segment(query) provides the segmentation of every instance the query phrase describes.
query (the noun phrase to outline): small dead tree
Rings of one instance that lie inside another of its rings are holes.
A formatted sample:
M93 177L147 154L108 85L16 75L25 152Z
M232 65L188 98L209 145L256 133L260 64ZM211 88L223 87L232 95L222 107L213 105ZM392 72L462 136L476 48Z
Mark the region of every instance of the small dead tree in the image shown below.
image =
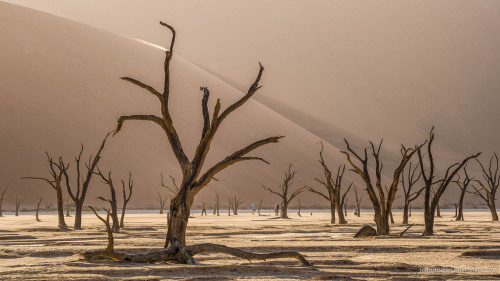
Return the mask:
M110 134L111 133L107 133L100 146L97 153L93 159L92 156L90 156L87 163L84 163L87 169L86 175L81 177L81 166L80 168L82 154L84 150L83 144L81 144L81 148L79 153L77 157L75 157L76 165L76 190L74 193L70 184L70 179L68 174L66 170L64 170L65 181L67 190L70 196L74 203L75 209L75 215L74 230L81 230L82 220L82 212L87 193L91 182L92 177L95 173L95 170L101 158L101 154L105 146L106 141Z
M233 215L238 215L238 209L241 204L243 201L235 195L234 196L233 198L229 198L230 204L231 207L232 205L232 209Z
M261 211L260 213L261 209L261 208L263 200L261 199L258 206L258 215L261 216Z
M335 208L337 212L339 217L339 224L347 224L347 221L345 220L344 207L344 200L345 196L351 187L352 183L342 197L341 191L342 187L342 180L345 170L345 165L340 165L335 176L335 180L333 180L332 174L323 157L323 151L324 149L323 142L320 142L321 148L319 155L320 157L319 161L323 169L323 172L325 179L323 180L316 178L314 179L324 186L328 192L328 196L316 190L311 187L307 187L309 191L314 193L329 201L330 205L331 215L331 223L335 223Z
M107 184L110 190L110 195L112 196L108 199L101 196L97 197L98 199L102 201L107 202L110 204L112 223L113 221L112 230L114 232L118 232L120 231L120 227L119 223L117 209L118 211L116 193L111 175L111 171L108 172L108 176L106 177L101 171L97 165L97 170L96 174L100 176L103 181L103 183Z
M38 177L25 177L22 179L28 179L41 180L47 183L53 188L56 193L57 199L58 226L61 229L68 229L64 219L64 208L62 186L62 180L63 176L66 172L69 167L69 164L67 165L64 164L62 157L59 157L58 163L55 162L46 151L47 160L49 164L50 172L51 179Z
M216 192L215 202L214 207L213 214L219 216L221 215L219 213L220 209L220 205L219 194Z
M22 195L16 194L15 199L15 216L18 216L19 214L19 209L22 202L24 201L25 197Z
M440 208L439 201L437 203L435 216L440 218L441 216L440 212ZM432 196L435 197L436 193L436 189L433 185L431 188L431 190Z
M132 177L130 172L129 171L128 184L128 196L126 190L125 183L122 179L121 181L122 185L122 192L123 202L121 215L120 222L120 228L124 228L124 221L126 210L126 208L131 198L133 191L133 182Z
M408 177L405 179L404 169L401 174L401 183L403 188L404 198L403 224L408 224L409 212L409 207L413 201L417 199L421 194L425 188L424 186L417 191L412 192L412 189L419 179L420 179L421 175L419 168L419 163L413 169L410 161L408 171ZM418 168L419 174L417 175L416 173Z
M474 178L470 178L467 172L466 166L465 165L463 169L464 171L464 177L463 181L460 181L460 177L459 176L458 180L454 182L457 184L461 191L458 203L456 205L456 213L457 213L456 217L456 221L464 221L464 217L463 210L465 194L467 191L468 186L469 186L473 179Z
M3 217L3 208L2 210L3 202L4 202L6 198L7 188L4 188L0 194L0 217Z
M497 154L495 153L490 159L488 169L486 170L482 163L476 158L477 161L480 165L483 172L484 181L480 180L474 180L482 188L476 188L473 184L473 188L475 189L475 195L483 199L490 210L492 218L492 221L499 221L498 215L496 211L496 206L495 202L496 198L496 193L500 184L499 164L499 160ZM484 191L484 194L481 192ZM486 182L486 184L483 183Z
M367 149L365 148L363 157L359 156L350 146L347 140L344 139L348 152L342 151L340 152L346 155L347 160L351 166L353 171L360 176L365 183L367 192L374 209L375 215L374 219L377 226L377 235L386 235L390 234L389 221L390 214L397 190L401 173L411 158L416 152L418 147L423 146L421 145L414 148L407 148L401 144L401 161L394 171L391 184L386 193L382 187L382 171L383 165L380 160L380 151L382 144L382 139L377 149L372 142L370 142L372 153L371 153L375 160L375 171L376 177L375 184L373 184L368 168L368 158ZM361 168L353 162L352 156L360 162L362 166ZM378 196L375 190L375 187L378 192Z
M357 189L355 186L354 192L355 190L356 206L356 216L359 217L360 217L360 208L361 210L360 206L361 206L362 195L358 197Z
M273 190L263 185L263 188L273 194L278 196L282 199L281 214L281 218L288 219L288 217L287 212L289 203L298 195L303 192L303 191L305 187L300 188L295 191L288 197L289 188L293 184L292 180L294 177L296 172L294 171L292 172L291 168L292 164L290 164L288 170L289 171L285 171L285 176L283 184L281 186L281 193Z
M179 188L175 181L175 178L170 175L168 176L170 177L172 182L172 186L170 186L164 183L164 178L162 173L161 176L161 183L160 185L165 188L174 195L178 193L179 192Z
M68 193L65 197L64 202L66 206L66 217L71 217L70 212L71 207L73 204L73 202L70 196L69 195Z
M160 209L159 214L163 214L164 212L164 208L168 198L168 195L164 197L163 198L160 192L158 192L156 197L158 200L160 207Z
M39 201L37 205L36 214L36 220L37 222L41 222L40 218L39 220L39 215L40 205L42 201L43 197L40 197Z
M348 200L346 198L344 206L344 216L347 217L347 204Z
M455 176L466 164L470 160L478 157L480 153L467 157L460 163L455 163L448 167L443 178L436 182L433 181L435 177L435 166L432 151L432 145L434 138L434 126L430 132L430 136L427 145L427 159L429 163L428 173L425 171L424 164L424 160L420 146L417 150L422 177L425 185L424 216L424 229L423 236L428 236L433 235L434 215L439 202L440 198ZM433 184L437 184L435 194L431 199L432 188Z
M301 215L301 211L302 207L300 197L298 199L299 203L298 201L298 216L301 217L303 217Z

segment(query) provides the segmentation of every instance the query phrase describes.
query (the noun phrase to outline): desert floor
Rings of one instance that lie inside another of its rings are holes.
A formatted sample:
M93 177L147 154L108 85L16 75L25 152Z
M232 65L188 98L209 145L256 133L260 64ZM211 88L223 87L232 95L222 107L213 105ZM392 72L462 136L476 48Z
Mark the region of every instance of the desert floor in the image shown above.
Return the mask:
M201 243L217 243L255 252L267 252L294 250L303 254L315 265L305 268L295 259L260 261L249 261L221 254L202 254L195 256L198 265L156 264L139 264L109 261L84 261L78 253L82 251L104 249L107 242L103 224L91 213L84 214L83 231L61 231L56 228L56 217L54 213L45 213L41 215L42 222L35 222L34 213L26 212L17 217L6 212L0 219L0 279L39 280L123 280L232 280L236 279L255 280L485 280L500 280L500 223L491 222L489 212L465 212L466 222L454 222L453 212L442 212L442 218L437 218L434 237L420 237L423 227L423 217L421 212L414 212L409 223L416 223L402 238L397 235L407 227L401 224L402 212L394 212L396 222L392 227L390 236L372 238L354 239L353 235L365 224L373 224L373 213L365 212L358 218L350 211L347 217L348 225L330 225L329 212L302 212L302 218L293 211L289 220L276 219L273 215L259 216L244 212L236 216L228 216L226 211L218 217L211 214L202 218L197 211L190 220L188 230L188 244ZM166 215L142 211L132 211L126 217L126 228L114 235L116 251L138 252L162 248L166 231ZM73 224L73 217L67 219L68 226ZM469 251L470 255L461 255ZM421 272L427 269L431 272Z

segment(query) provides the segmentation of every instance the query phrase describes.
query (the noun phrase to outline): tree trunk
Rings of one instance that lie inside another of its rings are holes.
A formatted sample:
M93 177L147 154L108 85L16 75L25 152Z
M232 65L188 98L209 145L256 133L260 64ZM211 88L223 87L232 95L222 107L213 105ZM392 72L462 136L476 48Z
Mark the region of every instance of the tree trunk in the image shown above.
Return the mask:
M437 211L436 215L437 217L441 217L440 209L439 204L438 202L436 210Z
M82 229L81 225L82 219L82 211L83 207L81 203L77 201L76 203L75 201L75 217L74 230L80 230Z
M393 217L392 210L393 209L389 210L390 220L391 224L394 224L394 218Z
M0 217L4 217L3 216L2 203L1 205L0 203Z
M126 207L127 203L124 203L122 209L120 221L120 228L124 228L124 220L126 209Z
M65 222L64 215L64 206L62 190L61 189L57 189L59 190L56 190L57 196L57 202L58 220L58 227L62 229L67 229L67 226Z
M118 232L120 231L120 227L119 222L117 210L117 204L116 199L115 201L111 203L111 207L112 211L111 215L113 223L112 226L112 231L114 232Z
M387 211L384 213L380 211L375 211L375 220L377 227L377 234L380 235L388 235L390 234L389 221L389 211Z
M411 217L412 209L411 203L409 206L409 217Z
M335 204L336 206L337 211L338 215L339 224L347 224L347 221L345 220L343 206L337 202L340 202L340 196L336 196L338 197L338 200L336 200L337 203Z
M336 218L335 211L336 213L336 208L335 204L333 200L330 201L331 218L331 224L335 224L336 222Z
M164 248L166 248L175 241L178 241L182 246L186 246L186 230L190 213L190 209L192 205L193 199L189 197L189 195L182 191L187 189L181 186L179 193L171 200L168 225L168 229L165 243ZM187 190L189 193L189 187Z
M499 221L498 215L496 211L496 207L494 198L496 198L493 196L488 197L490 204L490 210L492 217L492 221Z
M70 206L72 205L68 204L66 206L66 217L70 217Z
M409 214L408 215L409 207L409 203L407 202L406 201L404 205L403 220L403 224L408 224L408 220Z
M281 211L281 217L284 219L288 219L289 217L288 218L287 211L289 202L283 201Z
M434 217L435 209L431 207L424 209L424 224L425 222L424 231L422 235L423 236L429 236L433 235Z

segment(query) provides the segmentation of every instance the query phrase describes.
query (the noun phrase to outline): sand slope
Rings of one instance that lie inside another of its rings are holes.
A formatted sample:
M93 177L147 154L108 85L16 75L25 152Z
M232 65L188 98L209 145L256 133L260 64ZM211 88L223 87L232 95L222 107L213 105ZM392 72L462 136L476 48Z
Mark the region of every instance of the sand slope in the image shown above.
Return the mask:
M6 24L0 28L1 70L0 116L2 159L0 166L1 185L11 187L10 200L15 192L29 194L26 203L32 203L43 194L48 201L53 192L42 183L19 180L23 176L45 176L47 169L44 154L46 150L54 156L63 155L67 161L72 161L82 141L86 147L85 159L96 150L102 137L115 127L116 118L123 114L159 114L159 107L155 98L144 91L117 78L128 75L161 89L164 53L160 49L74 22L10 4L1 3L0 13ZM208 190L201 194L200 200L212 200L214 188L219 191L224 200L228 195L239 194L249 205L262 197L268 206L278 201L262 191L261 184L272 186L280 184L284 169L292 162L298 173L295 184L297 188L322 174L317 161L320 139L254 100L250 100L241 110L236 112L223 124L212 146L207 165L215 163L235 150L261 138L276 135L287 136L282 142L257 150L254 155L265 157L272 165L255 162L240 163L218 175L219 183L212 184ZM116 183L131 170L136 180L136 191L131 206L142 206L155 204L153 197L159 190L160 173L171 174L179 180L180 174L174 157L161 130L150 123L126 123L121 133L111 139L103 155L102 170L112 169ZM172 64L171 107L174 121L188 156L192 157L202 126L200 85L209 87L212 94L210 109L214 106L216 98L221 98L223 108L242 96L241 92L176 55ZM95 178L89 202L98 194L108 194L108 189ZM334 147L326 145L327 159L337 160L342 158ZM324 204L310 194L305 194L302 199L305 204ZM258 69L257 61L247 83L252 83ZM261 82L264 86L272 83L265 75Z

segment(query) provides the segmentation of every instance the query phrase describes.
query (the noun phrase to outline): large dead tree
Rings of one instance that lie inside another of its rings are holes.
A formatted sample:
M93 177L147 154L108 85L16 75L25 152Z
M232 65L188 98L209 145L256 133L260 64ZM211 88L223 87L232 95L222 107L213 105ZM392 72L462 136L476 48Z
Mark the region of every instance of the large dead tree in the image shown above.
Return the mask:
M80 165L81 161L81 158L84 148L83 144L81 145L81 149L77 157L75 157L76 165L76 190L74 193L70 184L70 179L66 170L64 171L65 181L68 193L73 201L75 206L75 216L74 229L79 230L83 228L81 227L82 221L82 212L86 195L96 168L100 159L101 159L101 154L104 148L107 139L110 134L109 132L103 140L96 155L94 157L90 156L87 163L85 164L87 171L85 176L81 176L81 169Z
M344 207L344 203L345 197L347 193L351 188L352 184L348 187L347 191L342 195L342 180L345 170L345 165L340 165L335 176L335 180L333 180L332 174L323 157L323 153L324 147L322 142L320 142L321 148L319 155L320 157L319 161L323 169L323 173L325 178L324 180L316 178L314 179L324 186L328 192L328 196L310 187L307 189L312 192L329 201L330 201L331 217L331 223L335 223L335 207L338 214L339 220L339 224L347 224L347 221L345 220Z
M3 211L2 206L3 208L3 202L4 202L6 198L7 188L5 188L5 190L4 188L0 194L0 217L3 217Z
M243 201L235 195L234 196L233 198L229 197L228 198L229 202L230 200L230 206L232 206L233 215L238 215L238 209L241 204Z
M15 216L18 216L19 215L19 211L21 203L24 201L25 197L22 195L16 194L15 199Z
M67 229L67 226L65 222L64 215L64 207L62 187L62 180L63 176L66 172L69 167L69 164L67 165L64 164L62 157L59 157L58 163L55 162L46 151L47 160L49 164L50 172L51 179L39 177L25 177L22 179L28 179L41 180L49 184L53 188L56 193L57 199L58 226L59 228L63 229Z
M492 221L498 221L498 215L496 211L496 206L495 202L496 198L496 193L500 184L499 164L499 160L496 152L490 159L488 169L486 170L482 163L476 158L482 169L484 180L474 180L482 188L478 188L473 185L473 187L475 190L475 194L486 202L486 204L490 210L492 218ZM486 184L483 183L486 182Z
M282 199L281 210L281 218L288 219L287 211L289 203L298 195L304 191L305 187L300 188L293 192L288 197L289 187L293 184L292 180L297 172L291 170L292 163L290 164L287 171L285 169L285 177L281 186L281 193L273 190L263 185L263 188L273 194L278 196Z
M431 128L430 135L427 145L427 153L426 157L429 163L429 167L427 173L425 170L424 161L424 157L420 146L417 150L421 172L425 187L424 199L424 229L423 236L428 236L433 235L434 215L440 199L442 195L460 169L464 167L468 161L477 157L481 154L479 153L467 157L460 163L453 164L447 168L443 178L435 182L434 181L435 165L432 150L432 144L434 140L434 128ZM435 183L436 185L435 194L431 197L431 189Z
M166 52L164 67L165 76L163 94L152 87L130 77L121 77L126 81L145 89L159 99L162 117L151 115L135 115L121 116L116 127L115 135L121 130L124 123L132 120L153 122L162 128L166 135L182 173L182 179L179 190L171 200L168 223L168 228L163 251L131 256L113 254L110 258L117 260L124 260L148 262L173 261L184 263L194 263L193 255L204 252L214 252L225 253L249 259L264 259L290 257L298 258L305 265L309 264L301 255L295 252L284 252L269 254L253 254L221 245L205 244L186 246L186 230L192 205L197 194L210 183L216 174L235 163L248 160L260 160L268 164L263 158L247 156L247 154L264 145L278 142L281 136L271 137L257 141L235 152L207 169L203 168L211 144L218 129L222 123L229 115L248 101L257 91L262 86L258 85L263 72L262 64L254 82L244 96L221 112L221 102L217 101L211 119L208 108L209 90L205 87L199 88L204 92L201 104L203 119L203 127L200 141L191 160L187 157L172 120L169 109L170 81L170 63L173 56L173 50L175 39L175 29L169 25L160 21L161 25L167 27L172 33L170 48ZM104 257L100 253L96 255L86 253L87 258ZM108 226L108 235L112 234Z
M405 179L404 169L401 173L401 183L403 188L404 198L403 224L408 224L409 212L409 207L411 203L419 197L425 188L423 187L416 191L413 191L413 186L417 183L421 176L421 175L418 163L413 169L410 161L408 171L408 177ZM418 170L418 175L417 173Z
M377 235L386 235L390 234L389 221L389 217L398 187L400 176L406 165L414 154L416 153L418 145L416 148L407 148L401 144L401 161L394 171L393 175L392 182L385 193L382 183L382 171L383 165L380 160L380 152L382 144L382 140L376 149L375 145L370 141L371 153L375 161L375 174L376 178L374 184L372 181L368 166L368 155L367 150L365 147L363 158L351 148L348 141L344 139L347 147L347 151L340 151L347 156L346 157L354 172L360 176L366 185L366 189L373 207L375 214L375 222L377 226ZM357 164L354 163L353 157L361 163L361 167Z
M96 174L100 176L104 183L108 185L110 192L110 198L105 198L101 196L97 197L98 199L102 201L107 202L110 204L111 216L113 224L112 227L112 231L115 232L119 232L120 230L120 226L118 218L118 212L117 214L118 207L116 195L116 193L111 175L111 171L109 171L107 176L104 175L101 171L97 165L97 170Z
M464 217L463 210L465 194L467 191L468 186L469 186L473 179L469 177L468 173L467 172L466 166L465 165L463 169L464 171L464 178L461 182L460 177L455 182L458 186L460 188L461 192L458 203L456 209L457 210L456 221L464 221Z
M129 171L128 184L128 196L127 194L125 186L125 182L122 180L121 179L122 187L122 192L123 202L121 215L120 222L120 228L124 228L124 221L126 210L127 205L129 202L131 198L133 191L133 182L132 177L130 172Z
M131 120L151 122L158 125L165 133L182 173L182 180L177 193L171 200L170 209L170 218L168 224L168 230L164 247L176 241L182 246L186 246L185 237L190 211L195 197L203 188L209 184L216 174L235 163L248 160L260 160L268 164L263 158L246 156L250 152L266 144L278 142L281 136L277 136L259 140L235 152L208 169L203 169L204 164L212 142L220 125L229 115L248 101L261 87L259 83L264 69L261 64L257 77L244 96L221 112L221 104L219 99L213 111L211 119L208 107L208 102L210 93L207 87L200 88L203 93L201 108L203 119L203 127L200 140L191 161L186 154L172 119L169 108L170 82L170 65L173 54L173 49L175 41L175 31L173 27L160 21L161 25L167 27L172 33L172 38L169 50L166 50L164 66L164 85L162 93L150 86L133 78L127 77L121 77L126 81L145 89L159 100L162 116L148 115L135 115L121 116L118 120L115 135L121 130L124 123Z
M359 217L360 217L361 204L362 196L363 195L359 196L358 195L357 190L356 186L354 189L355 193L356 205L356 216Z

